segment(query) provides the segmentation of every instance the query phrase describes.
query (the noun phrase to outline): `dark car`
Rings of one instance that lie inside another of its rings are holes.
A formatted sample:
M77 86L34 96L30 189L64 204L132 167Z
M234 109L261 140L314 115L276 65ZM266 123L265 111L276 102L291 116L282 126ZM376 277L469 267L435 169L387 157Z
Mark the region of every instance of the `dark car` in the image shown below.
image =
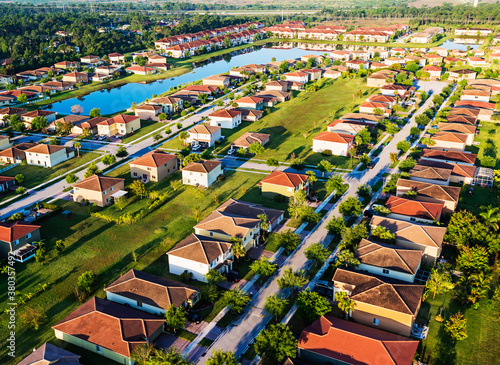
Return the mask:
M190 322L197 324L201 323L201 319L197 314L189 312L191 313L188 314L188 318Z
M310 195L309 195L306 197L308 201L313 202L319 202L319 201L318 197Z
M370 161L367 166L368 169L373 169L375 165L375 161Z
M375 213L375 211L371 209L370 209L363 211L363 216L366 217L371 218Z
M313 288L313 292L315 292L322 296L330 298L333 298L333 290L322 286L316 286Z
M227 280L232 283L236 283L239 282L239 273L235 271L230 271L226 276Z

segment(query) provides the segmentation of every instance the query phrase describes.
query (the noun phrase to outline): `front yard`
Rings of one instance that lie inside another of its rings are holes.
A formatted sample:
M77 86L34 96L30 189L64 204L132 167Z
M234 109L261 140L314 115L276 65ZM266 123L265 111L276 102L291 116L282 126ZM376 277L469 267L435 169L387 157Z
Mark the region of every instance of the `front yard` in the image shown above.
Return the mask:
M270 112L257 122L243 122L237 129L223 129L222 133L225 137L223 143L218 146L217 152L225 154L231 143L246 132L258 132L271 134L270 141L265 147L265 152L255 158L264 159L274 157L283 162L290 162L294 158L301 158L305 159L306 164L315 165L325 158L339 168L350 168L349 158L338 156L324 156L319 153L312 153L312 140L319 132L324 131L329 123L347 113L356 110L366 97L376 90L368 88L360 77L352 80L338 80L324 79L322 88L315 92L292 92L295 96L292 100L277 104ZM163 144L162 148L178 150L182 148L180 140L176 138ZM364 95L353 100L353 94L360 90Z
M101 154L95 153L82 153L80 150L80 158L76 157L66 161L51 168L47 168L30 165L19 165L3 173L4 176L15 176L18 174L24 175L24 181L22 185L27 188L32 188L49 180L65 174L69 171L72 170L101 156Z

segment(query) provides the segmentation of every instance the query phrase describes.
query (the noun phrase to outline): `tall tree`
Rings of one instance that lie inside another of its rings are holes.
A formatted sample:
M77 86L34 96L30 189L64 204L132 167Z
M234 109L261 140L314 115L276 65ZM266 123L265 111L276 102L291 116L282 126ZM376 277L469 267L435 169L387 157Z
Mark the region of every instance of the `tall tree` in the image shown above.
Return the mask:
M286 299L282 298L277 294L275 294L267 297L265 302L264 309L270 314L275 317L275 320L278 321L278 317L284 314L288 302Z
M349 315L355 308L355 302L351 300L346 292L340 291L335 294L335 300L337 301L337 305L339 309L345 313L345 319L347 320Z
M185 309L183 306L175 307L172 304L167 310L165 314L166 322L166 326L175 334L177 330L185 328L187 320L187 314Z
M236 360L235 353L231 351L225 351L221 349L217 349L219 350L214 351L212 355L206 362L207 365L240 365L240 363Z
M266 361L277 363L281 363L286 357L294 358L296 357L297 349L297 341L288 327L284 324L272 324L266 329L260 332L258 336L256 337L254 345L255 351Z
M246 252L243 246L243 241L241 238L237 237L231 237L230 242L232 245L231 247L234 257L236 257L238 261L242 257L246 255Z
M225 306L229 306L233 312L240 313L250 300L249 295L239 288L235 290L229 290L224 293L221 299L221 301Z
M327 299L321 296L317 293L307 289L299 294L296 301L297 309L301 316L311 322L319 318L332 310L331 306Z
M440 270L433 268L426 284L426 293L424 293L424 297L428 295L428 293L432 293L432 299L434 299L437 293L443 294L442 293L452 290L454 288L454 284L451 275L448 271Z
M309 246L305 251L304 253L308 260L310 260L314 261L314 265L320 265L324 263L328 257L329 253L329 252L322 244L318 242L319 243L314 243Z
M296 290L302 288L308 281L304 270L299 270L294 272L292 268L288 268L284 270L283 274L277 281L278 285L280 289L291 288L289 289Z

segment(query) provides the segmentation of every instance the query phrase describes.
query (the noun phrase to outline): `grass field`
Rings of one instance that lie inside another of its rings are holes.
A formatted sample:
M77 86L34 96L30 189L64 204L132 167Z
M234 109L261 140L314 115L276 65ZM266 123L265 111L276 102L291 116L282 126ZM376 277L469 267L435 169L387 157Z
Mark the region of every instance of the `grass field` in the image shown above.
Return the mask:
M84 153L80 152L80 158L74 158L66 161L51 168L47 168L29 165L19 165L3 173L4 176L15 176L18 174L23 174L25 178L22 185L27 188L32 188L42 183L66 173L71 170L72 170L101 156L101 154L95 153Z
M273 156L282 162L289 162L294 158L304 158L307 164L316 165L319 161L326 159L339 168L350 168L349 158L338 156L327 157L311 151L313 137L321 131L325 130L328 123L346 113L356 110L365 98L376 90L366 87L362 79L358 78L353 80L325 80L321 89L315 92L294 92L295 96L292 100L278 104L266 115L257 122L243 122L238 128L221 130L226 140L218 147L218 152L226 153L231 143L246 132L258 132L271 134L270 141L265 147L265 152L256 158L264 160ZM176 138L163 144L161 148L174 149L182 149L181 141ZM362 98L353 99L353 94L359 90L363 92Z
M478 146L474 145L465 147L467 150L477 154L479 165L483 156L488 156L492 157L496 159L496 164L495 168L498 169L500 168L500 156L499 152L500 144L500 124L489 122L481 122L482 127L479 127L479 134L474 136L474 142L478 142L481 144Z
M454 364L458 365L497 364L500 357L500 347L492 344L498 344L500 340L500 330L499 311L489 307L486 299L482 299L477 310L470 307L461 305L452 299L452 292L442 295L437 295L434 301L431 296L423 303L418 318L429 320L429 334L426 340L422 341L418 351L420 360L431 365L437 364L441 365ZM455 344L450 340L444 330L444 324L437 322L434 318L442 307L442 317L446 319L452 314L461 311L467 319L467 332L468 338Z
M133 143L133 142L149 133L153 132L153 131L162 127L166 127L168 123L157 122L153 121L141 120L141 128L136 132L130 136L122 140L123 143Z
M103 288L120 275L133 268L178 280L178 277L169 274L166 252L177 243L192 232L193 225L206 216L217 206L230 197L244 200L253 196L248 194L262 177L261 175L228 171L224 182L219 182L204 191L188 186L183 186L175 192L171 189L169 180L148 185L149 189L159 190L170 193L170 198L161 206L152 211L148 210L147 199L129 198L129 204L121 212L114 206L106 208L102 211L111 214L122 214L126 212L134 212L143 209L147 212L145 217L138 223L130 225L117 225L89 216L88 208L68 201L58 201L62 208L71 210L74 215L69 219L63 219L59 214L42 222L42 237L46 240L47 262L43 264L31 260L24 264L17 264L17 291L22 294L33 292L39 284L49 283L48 289L36 296L26 304L18 309L19 313L34 307L40 307L48 318L37 331L28 328L20 322L17 328L17 360L44 342L53 338L53 331L49 328L67 315L79 305L73 295L78 276L84 271L91 270L97 275L96 295L104 297ZM0 297L1 309L5 308L6 300L6 280L1 280L0 285ZM127 177L129 173L127 164L114 171L110 175ZM64 240L66 248L61 254L55 250L55 242L60 239ZM0 364L9 363L6 359L6 348L1 348L0 353ZM0 327L0 339L5 344L7 327ZM260 199L265 205L277 208L273 202L266 199ZM211 310L210 316L215 316L221 308L217 307ZM7 316L2 312L0 320L5 321ZM180 179L180 172L172 178ZM217 195L218 205L213 201ZM136 256L134 261L133 251Z

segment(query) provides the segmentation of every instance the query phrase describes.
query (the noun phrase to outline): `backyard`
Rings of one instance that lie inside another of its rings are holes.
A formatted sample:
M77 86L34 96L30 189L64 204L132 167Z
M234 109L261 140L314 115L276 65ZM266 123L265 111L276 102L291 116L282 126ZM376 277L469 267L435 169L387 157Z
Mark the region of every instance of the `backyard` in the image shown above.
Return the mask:
M182 186L174 192L168 179L156 184L150 183L147 188L169 193L168 201L153 210L149 210L146 197L142 200L137 197L128 198L129 204L120 212L115 205L101 211L111 215L144 210L145 215L138 224L126 225L119 225L89 216L88 208L69 201L58 201L63 209L72 211L73 216L66 220L59 214L42 222L42 236L46 242L47 261L42 264L31 260L24 264L17 264L17 291L22 295L35 292L39 284L48 284L47 290L34 296L28 303L17 309L20 314L29 308L40 308L48 318L36 332L19 322L17 329L17 360L44 342L54 337L50 327L74 310L80 304L75 300L74 291L78 277L83 271L92 270L97 276L96 290L97 295L104 297L103 288L119 276L132 268L142 270L169 278L180 279L169 274L166 252L177 243L192 232L192 227L228 198L245 199L247 194L263 176L230 171L226 173L226 180L215 184L206 190L196 189L190 186ZM5 308L6 298L6 280L0 282L0 301ZM55 241L63 239L67 248L59 254L55 248ZM110 175L126 176L130 173L125 166L113 171ZM7 336L7 330L4 326L0 331L0 338L5 343ZM277 208L275 202L267 201L267 205ZM4 347L0 353L0 357L7 355ZM177 173L173 178L178 180L181 174ZM6 314L2 313L1 317L6 321Z
M282 162L290 162L294 158L304 158L306 164L315 165L325 158L338 168L347 168L351 166L349 158L338 156L325 156L319 153L312 153L312 138L322 131L326 130L326 126L332 121L346 113L354 111L363 100L376 90L365 87L364 79L357 78L352 80L325 80L323 85L317 92L294 92L295 97L290 101L278 104L267 114L257 122L244 122L236 129L223 129L222 134L226 137L216 152L223 153L229 149L230 144L246 132L257 132L271 134L270 141L265 147L265 152L255 157L264 160L273 156ZM181 142L177 137L162 145L162 148L178 150L182 148ZM363 97L353 100L353 94L359 91L363 91Z
M66 161L51 168L46 168L38 166L28 165L19 165L1 174L7 176L15 176L18 174L24 175L24 181L22 185L27 188L32 188L49 180L65 174L69 171L74 169L101 156L101 154L95 153L82 153L80 150L80 158L73 158Z
M496 164L493 168L500 169L500 158L498 149L500 145L500 124L493 123L489 122L481 122L481 127L479 127L479 134L474 136L474 143L478 142L481 144L477 145L467 146L466 150L478 154L477 158L479 162L477 165L480 165L481 161L484 156L490 156L496 160Z

